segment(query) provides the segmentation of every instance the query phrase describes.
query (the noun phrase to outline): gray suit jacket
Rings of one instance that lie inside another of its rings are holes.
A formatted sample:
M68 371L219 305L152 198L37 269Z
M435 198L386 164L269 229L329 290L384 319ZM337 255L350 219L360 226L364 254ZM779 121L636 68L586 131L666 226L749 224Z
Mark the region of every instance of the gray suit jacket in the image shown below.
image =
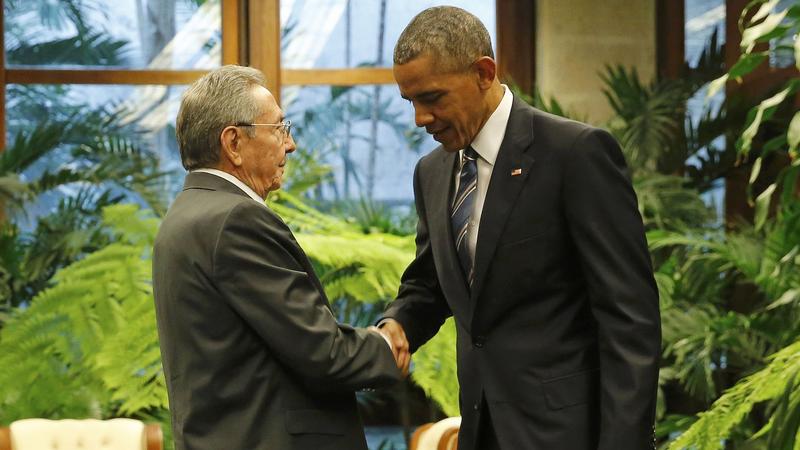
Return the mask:
M454 315L458 335L457 350L462 420L458 450L475 450L481 412L488 409L502 448L533 450L640 450L654 446L652 440L660 349L660 324L658 296L636 199L619 146L607 132L537 111L515 97L505 136L494 166L481 217L474 264L475 277L470 290L459 265L448 214L457 155L438 148L419 161L414 178L415 200L419 219L416 257L404 274L398 298L384 314L402 323L413 351L433 336L447 316Z
M170 208L156 237L153 259L153 281L159 335L177 450L323 450L367 449L362 425L357 412L354 389L390 385L401 378L388 345L378 334L337 323L313 267L283 221L273 211L257 203L229 181L208 173L189 173L184 188Z

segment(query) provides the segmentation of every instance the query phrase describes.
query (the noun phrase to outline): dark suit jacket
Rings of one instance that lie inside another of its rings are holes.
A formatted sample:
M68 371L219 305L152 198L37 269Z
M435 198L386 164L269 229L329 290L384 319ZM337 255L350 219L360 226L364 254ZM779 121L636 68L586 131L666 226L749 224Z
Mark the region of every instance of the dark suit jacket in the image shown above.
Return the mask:
M156 237L153 259L153 280L159 335L177 449L240 450L350 450L367 448L353 390L391 384L401 378L385 339L374 333L337 324L310 262L283 221L274 212L254 201L232 183L209 173L189 173L184 188L170 208Z
M658 296L636 199L619 146L607 132L535 110L515 97L506 132L494 166L481 217L475 257L475 277L471 291L459 267L448 214L457 155L438 148L418 162L414 178L415 199L419 220L416 239L417 255L404 274L397 299L384 315L397 319L404 328L413 351L432 337L449 314L455 317L462 420L458 450L475 450L480 413L487 407L503 449L548 450L640 450L651 447L660 350L660 325Z

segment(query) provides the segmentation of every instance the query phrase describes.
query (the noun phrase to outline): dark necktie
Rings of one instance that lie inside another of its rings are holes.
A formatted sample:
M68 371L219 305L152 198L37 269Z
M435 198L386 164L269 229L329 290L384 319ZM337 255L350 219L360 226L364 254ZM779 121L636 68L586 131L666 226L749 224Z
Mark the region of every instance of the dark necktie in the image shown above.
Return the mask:
M474 207L477 182L477 165L476 160L478 155L472 147L467 147L463 153L458 186L451 212L451 222L455 241L455 245L462 269L470 285L472 281L472 259L468 247L469 226Z

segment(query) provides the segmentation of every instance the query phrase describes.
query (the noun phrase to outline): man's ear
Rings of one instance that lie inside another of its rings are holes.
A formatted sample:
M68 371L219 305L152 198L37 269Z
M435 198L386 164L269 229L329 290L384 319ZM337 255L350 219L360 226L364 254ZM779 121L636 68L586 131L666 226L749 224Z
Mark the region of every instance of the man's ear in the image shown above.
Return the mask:
M481 89L485 90L490 88L496 77L497 73L497 66L495 61L491 57L483 56L473 63L478 76L478 82Z
M239 151L241 144L241 139L239 129L234 126L227 126L222 132L220 136L221 150L220 158L226 160L227 163L235 167L242 165L242 157Z

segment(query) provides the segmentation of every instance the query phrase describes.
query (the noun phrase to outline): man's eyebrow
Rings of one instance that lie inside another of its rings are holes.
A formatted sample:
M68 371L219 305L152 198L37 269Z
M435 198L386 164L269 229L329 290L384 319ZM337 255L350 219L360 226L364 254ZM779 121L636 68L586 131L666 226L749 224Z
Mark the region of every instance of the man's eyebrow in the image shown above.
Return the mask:
M443 94L443 90L439 89L435 89L433 90L425 91L418 94L414 96L413 97L417 99L421 98L430 97L438 95ZM406 100L410 100L412 99L407 96L401 93L401 97Z

